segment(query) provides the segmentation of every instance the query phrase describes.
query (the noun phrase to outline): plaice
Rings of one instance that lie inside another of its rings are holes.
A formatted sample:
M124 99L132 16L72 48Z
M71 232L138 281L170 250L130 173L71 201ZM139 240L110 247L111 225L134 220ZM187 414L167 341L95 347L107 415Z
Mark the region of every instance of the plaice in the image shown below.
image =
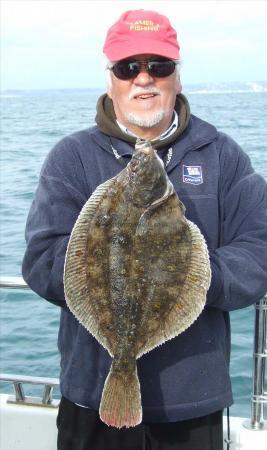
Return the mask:
M137 142L132 160L117 176L100 185L85 204L74 226L67 249L64 272L64 282L66 301L71 311L78 320L107 350L112 357L112 364L103 389L100 407L100 417L107 424L118 428L135 426L142 421L142 412L140 388L136 365L136 359L157 346L178 335L188 328L197 318L204 307L211 276L208 252L203 236L197 226L185 218L183 205L176 194L159 157L149 142Z

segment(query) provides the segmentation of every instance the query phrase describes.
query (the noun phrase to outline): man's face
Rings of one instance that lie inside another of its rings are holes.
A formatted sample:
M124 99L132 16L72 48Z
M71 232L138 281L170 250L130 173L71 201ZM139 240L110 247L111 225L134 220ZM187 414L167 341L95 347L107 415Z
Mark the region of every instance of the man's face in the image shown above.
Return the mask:
M111 84L108 90L108 96L112 99L117 120L140 137L147 137L152 138L156 137L166 130L170 124L172 119L175 102L177 94L181 92L181 84L175 72L164 78L152 77L143 66L141 71L135 78L128 80L123 80L119 79L111 72ZM157 60L157 56L144 54L136 56L130 59L137 60Z

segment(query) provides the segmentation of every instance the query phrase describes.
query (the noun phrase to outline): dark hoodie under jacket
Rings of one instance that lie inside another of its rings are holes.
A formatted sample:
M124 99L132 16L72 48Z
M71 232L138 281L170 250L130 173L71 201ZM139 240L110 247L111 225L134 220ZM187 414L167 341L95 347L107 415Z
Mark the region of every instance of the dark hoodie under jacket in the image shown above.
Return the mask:
M138 360L138 373L140 379L144 421L177 421L205 415L228 406L232 403L231 385L229 375L229 348L230 344L229 311L245 307L254 303L267 291L267 194L266 183L262 177L254 172L248 157L230 137L217 131L214 126L190 114L189 105L181 94L177 97L176 108L179 114L179 127L175 134L166 141L154 143L162 157L168 148L172 147L173 153L167 171L177 193L186 208L186 217L197 224L206 239L210 254L212 273L212 280L204 310L196 322L179 336L156 348ZM38 187L29 213L26 230L27 248L23 263L23 276L32 289L49 301L62 307L58 344L61 355L61 368L60 381L62 394L71 401L98 410L104 383L109 370L111 359L108 353L74 317L67 308L64 297L63 272L65 253L70 234L81 208L98 185L117 174L131 158L135 141L120 130L116 123L111 101L104 95L98 102L97 126L73 134L61 140L50 152L43 166Z

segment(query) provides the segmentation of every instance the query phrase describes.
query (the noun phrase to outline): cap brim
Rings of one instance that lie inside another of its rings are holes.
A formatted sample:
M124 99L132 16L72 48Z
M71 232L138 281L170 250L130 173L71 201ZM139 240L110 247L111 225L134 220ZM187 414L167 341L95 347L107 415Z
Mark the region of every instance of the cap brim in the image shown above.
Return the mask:
M125 41L120 45L119 43L113 44L105 48L104 47L104 52L107 57L112 61L117 61L137 55L144 54L151 54L160 56L172 59L179 59L179 51L177 47L165 43L152 40L144 43L143 40L139 42L136 40L134 43L130 42L126 43Z

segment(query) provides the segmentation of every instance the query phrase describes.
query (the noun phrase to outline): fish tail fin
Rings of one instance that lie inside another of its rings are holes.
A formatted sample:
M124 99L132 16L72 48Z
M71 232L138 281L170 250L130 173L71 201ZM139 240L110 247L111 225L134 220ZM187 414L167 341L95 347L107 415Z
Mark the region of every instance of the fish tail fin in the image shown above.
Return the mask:
M137 374L137 369L131 373L119 373L111 368L111 369L106 380L104 387L99 411L101 420L108 425L118 428L127 427L133 427L139 424L142 419L142 410L141 403L140 386Z

